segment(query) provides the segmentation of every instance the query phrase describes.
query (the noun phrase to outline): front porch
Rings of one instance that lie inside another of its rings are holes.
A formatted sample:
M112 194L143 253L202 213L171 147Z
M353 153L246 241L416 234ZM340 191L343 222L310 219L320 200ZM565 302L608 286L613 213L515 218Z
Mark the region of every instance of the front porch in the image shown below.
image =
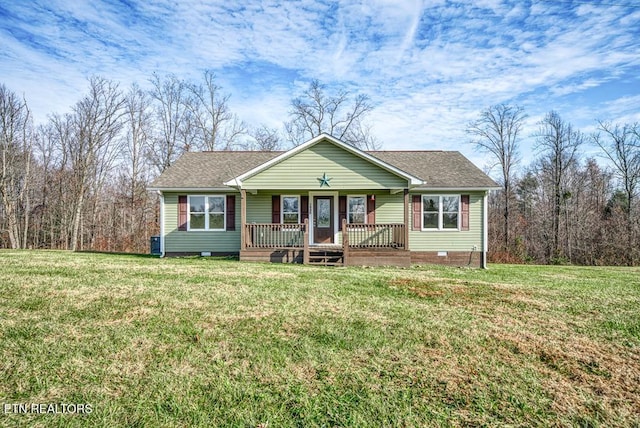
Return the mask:
M367 224L348 224L345 218L342 222L338 242L319 244L311 244L309 219L305 219L304 223L294 224L268 223L257 223L243 224L241 234L242 241L240 255L240 261L254 261L346 266L355 266L360 265L375 266L383 265L410 266L411 256L407 248L408 230L404 223Z

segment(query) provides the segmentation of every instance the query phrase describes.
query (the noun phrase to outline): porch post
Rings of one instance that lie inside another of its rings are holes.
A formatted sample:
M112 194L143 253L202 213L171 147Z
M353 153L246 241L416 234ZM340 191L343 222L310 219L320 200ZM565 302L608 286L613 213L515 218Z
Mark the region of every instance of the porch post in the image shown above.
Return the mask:
M347 227L347 220L343 218L341 226L342 230L342 234L343 260L343 264L344 266L348 266L349 251L349 239Z
M304 221L303 245L303 264L309 264L309 221L307 217Z
M245 188L240 190L241 194L241 248L240 246L241 251L246 250L246 192Z
M405 187L404 192L404 250L409 250L409 193L409 189Z

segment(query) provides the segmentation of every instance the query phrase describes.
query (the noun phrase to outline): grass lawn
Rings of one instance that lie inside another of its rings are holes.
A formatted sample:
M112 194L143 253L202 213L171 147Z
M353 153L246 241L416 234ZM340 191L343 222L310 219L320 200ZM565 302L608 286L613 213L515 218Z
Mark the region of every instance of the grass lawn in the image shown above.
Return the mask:
M59 252L1 251L0 256L0 413L0 426L245 426L249 427L328 426L472 426L482 425L543 426L640 426L640 269L493 265L487 271L438 267L388 268L322 268L298 265L253 264L203 258L166 259L138 256ZM47 414L7 412L7 404L91 404L91 414Z

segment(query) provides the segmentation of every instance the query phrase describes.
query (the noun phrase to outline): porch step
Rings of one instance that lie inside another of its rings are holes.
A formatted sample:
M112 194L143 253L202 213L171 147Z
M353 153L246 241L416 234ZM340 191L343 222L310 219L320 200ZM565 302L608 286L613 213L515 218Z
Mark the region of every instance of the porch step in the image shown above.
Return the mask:
M344 266L344 252L341 250L330 249L322 250L315 249L313 250L309 250L309 254L308 258L309 264L315 265L330 266Z

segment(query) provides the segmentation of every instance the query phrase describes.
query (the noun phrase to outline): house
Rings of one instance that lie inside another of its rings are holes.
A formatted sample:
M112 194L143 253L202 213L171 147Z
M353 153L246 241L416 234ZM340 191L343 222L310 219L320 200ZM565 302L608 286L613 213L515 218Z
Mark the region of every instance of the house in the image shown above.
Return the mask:
M362 151L331 136L323 134L286 152L225 151L186 153L153 182L149 189L159 192L161 199L161 254L168 256L195 254L204 255L239 255L240 261L262 261L354 265L392 265L407 266L413 263L438 263L461 266L485 267L487 250L487 198L490 190L497 188L496 183L457 151Z

